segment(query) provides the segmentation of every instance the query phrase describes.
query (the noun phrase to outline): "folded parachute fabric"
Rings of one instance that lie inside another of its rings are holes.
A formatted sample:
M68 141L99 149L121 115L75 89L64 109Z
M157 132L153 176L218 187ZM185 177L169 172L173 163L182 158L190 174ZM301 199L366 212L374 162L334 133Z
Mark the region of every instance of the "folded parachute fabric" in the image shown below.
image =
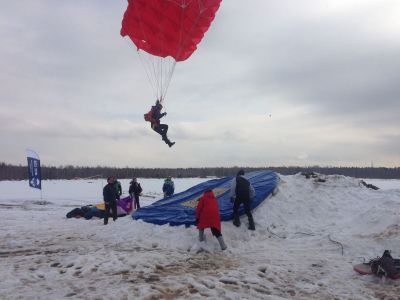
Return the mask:
M105 214L105 206L104 202L92 205L83 206L79 208L75 208L66 214L66 218L80 218L82 217L88 220L94 217L100 218L104 218ZM117 214L119 217L127 215L131 213L132 209L133 202L130 196L119 199L117 202Z
M105 212L104 210L101 210L96 207L91 205L86 205L88 206L83 206L79 208L76 208L67 213L66 216L68 218L80 218L82 217L88 220L92 218L93 217L104 218Z

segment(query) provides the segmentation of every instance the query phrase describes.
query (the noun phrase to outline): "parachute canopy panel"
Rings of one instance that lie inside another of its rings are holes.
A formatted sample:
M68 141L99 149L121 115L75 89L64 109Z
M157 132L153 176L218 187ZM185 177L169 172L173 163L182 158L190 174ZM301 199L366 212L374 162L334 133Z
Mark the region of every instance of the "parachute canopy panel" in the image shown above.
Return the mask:
M177 62L188 59L196 49L211 24L220 5L221 0L128 0L128 6L122 21L121 36L129 36L137 48L156 56L163 57L172 56Z
M218 179L213 179L197 185L185 191L168 198L160 200L149 206L140 208L133 215L133 219L139 220L140 219L146 222L162 225L164 224L177 225L185 225L187 226L195 224L195 210L197 206L198 200L207 189L212 189L218 201L221 218L222 221L227 221L232 219L233 215L233 205L230 200L230 189L232 181L235 177L231 176ZM252 210L259 205L273 192L279 182L279 178L277 174L271 171L254 171L245 175L255 189L256 195L253 199L251 204ZM239 210L240 216L245 213L242 205Z

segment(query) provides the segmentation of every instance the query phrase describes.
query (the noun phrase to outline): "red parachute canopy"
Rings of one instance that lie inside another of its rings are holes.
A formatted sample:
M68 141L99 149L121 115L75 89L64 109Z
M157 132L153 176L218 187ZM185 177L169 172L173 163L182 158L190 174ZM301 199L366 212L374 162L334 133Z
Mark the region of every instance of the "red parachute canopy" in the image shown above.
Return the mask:
M161 57L166 57L170 56L174 58L176 62L185 60L190 57L197 47L214 18L217 11L220 5L221 0L128 0L128 6L122 21L121 35L124 36L128 35L133 42L138 48L150 54Z

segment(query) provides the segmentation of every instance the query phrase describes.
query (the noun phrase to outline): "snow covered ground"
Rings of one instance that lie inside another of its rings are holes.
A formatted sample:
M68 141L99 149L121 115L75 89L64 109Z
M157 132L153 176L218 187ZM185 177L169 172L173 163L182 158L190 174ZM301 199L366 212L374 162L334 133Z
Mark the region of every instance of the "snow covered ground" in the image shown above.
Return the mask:
M381 255L384 249L391 249L394 256L400 256L400 180L364 180L382 188L376 191L360 185L358 179L341 176L323 176L325 183L299 175L281 176L278 193L264 202L254 213L256 224L256 232L247 231L247 219L242 217L242 227L236 228L229 222L223 222L222 229L228 249L221 251L215 238L206 230L207 240L205 245L197 242L197 231L194 227L188 228L153 225L123 217L105 227L101 220L66 219L64 215L74 207L100 202L104 180L64 180L43 182L42 201L38 191L29 188L26 181L0 181L0 299L201 299L207 297L213 299L400 299L400 281L387 280L383 282L376 277L359 275L352 270L353 264ZM141 203L146 206L161 197L162 179L139 179L144 190ZM207 179L175 179L176 191L181 191ZM123 188L126 193L129 180L122 180Z

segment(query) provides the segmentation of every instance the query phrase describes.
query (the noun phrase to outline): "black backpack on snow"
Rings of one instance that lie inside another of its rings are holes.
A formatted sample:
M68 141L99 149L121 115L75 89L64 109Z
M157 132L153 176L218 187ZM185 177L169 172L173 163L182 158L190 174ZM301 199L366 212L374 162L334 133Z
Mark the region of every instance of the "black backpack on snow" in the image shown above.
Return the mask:
M398 277L400 273L400 259L394 259L391 255L389 250L385 250L382 256L377 258L370 261L371 271L375 274L379 276L383 276L388 277L393 279L398 278Z

